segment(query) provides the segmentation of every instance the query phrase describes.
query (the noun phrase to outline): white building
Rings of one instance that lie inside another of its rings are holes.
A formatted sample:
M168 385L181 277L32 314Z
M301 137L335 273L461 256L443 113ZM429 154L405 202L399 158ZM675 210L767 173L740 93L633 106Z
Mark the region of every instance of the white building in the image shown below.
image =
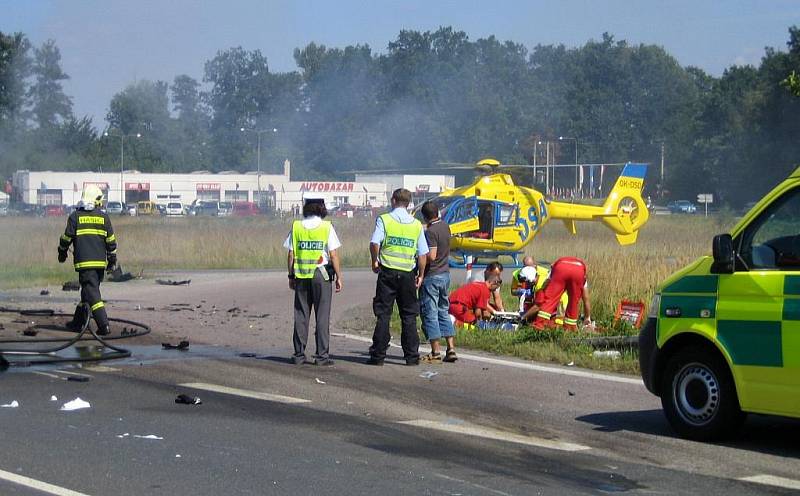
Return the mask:
M391 192L397 188L404 187L413 193L417 202L454 186L454 176L434 175L400 175L358 174L355 181L290 181L291 167L288 159L284 164L283 174L268 174L227 172L213 173L202 171L180 174L156 173L142 173L133 170L121 172L80 172L16 171L12 180L12 202L39 205L74 205L79 201L83 187L95 183L106 193L107 201L119 201L129 204L141 201L152 201L158 204L177 202L187 205L199 201L251 202L279 210L288 211L300 206L305 192L321 193L328 206L351 205L358 207L383 207L388 205Z

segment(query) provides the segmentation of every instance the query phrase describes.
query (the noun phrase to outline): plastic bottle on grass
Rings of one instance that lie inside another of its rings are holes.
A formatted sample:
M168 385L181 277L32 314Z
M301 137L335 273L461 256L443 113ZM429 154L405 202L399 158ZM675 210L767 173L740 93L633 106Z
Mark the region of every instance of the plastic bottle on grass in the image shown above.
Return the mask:
M621 353L616 350L608 350L602 351L598 350L593 352L592 357L600 359L610 359L615 360L621 358Z

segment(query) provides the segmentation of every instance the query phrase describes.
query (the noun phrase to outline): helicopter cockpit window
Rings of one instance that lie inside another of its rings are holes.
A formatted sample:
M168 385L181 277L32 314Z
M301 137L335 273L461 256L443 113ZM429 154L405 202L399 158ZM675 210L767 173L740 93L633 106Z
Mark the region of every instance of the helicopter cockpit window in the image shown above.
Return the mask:
M440 218L445 219L449 208L455 201L464 198L461 196L449 196L447 197L438 197L432 200L437 204L439 210Z
M516 221L516 211L517 209L515 205L501 204L498 210L498 225L515 225Z
M800 187L787 193L766 210L760 214L756 220L750 224L742 236L739 248L739 254L744 270L763 269L800 270Z

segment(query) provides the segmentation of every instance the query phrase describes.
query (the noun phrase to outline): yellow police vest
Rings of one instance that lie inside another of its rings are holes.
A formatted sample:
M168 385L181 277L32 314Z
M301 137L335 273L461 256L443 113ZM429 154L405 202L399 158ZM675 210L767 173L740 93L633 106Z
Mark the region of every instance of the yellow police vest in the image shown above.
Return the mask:
M411 272L416 265L417 243L422 231L422 224L415 218L412 223L404 224L397 221L388 214L384 214L379 217L383 223L385 234L379 253L379 260L382 267L407 272Z
M319 264L322 263L322 255L327 249L327 244L332 224L328 221L321 221L320 225L313 229L308 229L303 226L301 221L294 221L292 229L292 243L294 255L294 264L293 268L296 279L310 279L314 277L314 272Z

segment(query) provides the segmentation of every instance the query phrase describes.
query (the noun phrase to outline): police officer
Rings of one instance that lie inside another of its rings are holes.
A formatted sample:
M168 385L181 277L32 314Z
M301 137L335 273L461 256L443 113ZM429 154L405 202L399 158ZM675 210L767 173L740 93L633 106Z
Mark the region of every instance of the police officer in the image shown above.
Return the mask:
M322 197L308 195L304 197L303 215L304 219L293 221L292 229L284 245L288 252L289 288L295 291L294 304L293 363L300 365L305 363L305 350L307 342L310 317L312 308L315 312L316 328L316 365L330 366L335 363L329 356L329 324L332 296L332 284L335 279L336 292L340 292L343 286L338 253L341 244L331 222L323 220L328 214Z
M61 236L58 249L58 262L62 263L66 262L69 247L73 245L73 257L74 267L78 274L81 287L81 304L76 309L72 321L67 323L67 327L78 332L87 318L84 308L84 303L89 305L96 324L98 335L108 335L110 331L105 306L100 293L100 285L104 276L104 270L113 271L117 263L116 251L117 247L116 238L109 218L105 212L101 210L104 195L98 186L91 184L85 187L77 209L70 214L64 234Z
M370 354L367 365L383 365L390 339L389 324L395 301L397 302L401 321L401 342L406 365L419 365L419 338L417 333L416 318L419 313L419 304L417 290L421 285L426 264L426 256L429 251L421 223L409 214L407 208L411 200L411 192L402 188L394 191L391 198L392 212L380 216L376 221L376 227L371 239L370 248L373 272L377 273L376 293L373 303L373 310L377 319L373 337L373 343L369 350Z

